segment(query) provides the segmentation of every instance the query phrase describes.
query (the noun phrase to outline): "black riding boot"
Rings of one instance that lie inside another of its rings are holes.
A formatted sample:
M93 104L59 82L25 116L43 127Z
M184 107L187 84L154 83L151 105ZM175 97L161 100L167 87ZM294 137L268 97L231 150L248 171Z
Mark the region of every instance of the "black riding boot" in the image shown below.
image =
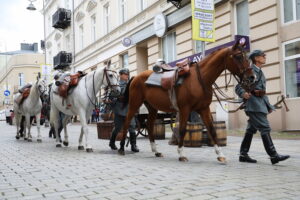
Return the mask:
M252 133L248 133L246 132L243 140L241 144L240 150L240 154L239 161L242 162L255 163L258 161L256 160L251 158L248 154L250 147L252 141L253 135Z
M135 132L130 132L130 137L131 151L134 152L139 152L139 150L136 144L136 136Z
M115 133L115 131L113 129L110 140L109 145L110 146L112 150L118 150L117 146L115 145L115 141L118 133Z
M270 157L271 163L274 164L279 163L277 162L283 161L289 158L291 156L287 155L280 155L277 153L274 145L271 138L270 133L266 133L268 134L263 134L262 137L263 143L266 151Z

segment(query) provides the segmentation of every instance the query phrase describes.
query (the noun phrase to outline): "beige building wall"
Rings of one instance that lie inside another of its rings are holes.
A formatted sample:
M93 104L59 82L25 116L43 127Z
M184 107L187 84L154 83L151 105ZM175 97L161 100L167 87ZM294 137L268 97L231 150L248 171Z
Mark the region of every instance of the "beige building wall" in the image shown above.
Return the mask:
M6 74L6 69L2 69L0 78L0 110L4 108L4 103L5 99L9 99L9 103L11 107L12 106L13 98L13 94L18 90L20 86L19 81L19 74L22 73L24 74L24 83L32 83L37 80L36 79L39 71L40 73L41 71L41 65L44 64L44 55L42 54L21 54L17 55L14 55L9 59L7 67L7 72ZM6 88L10 91L10 95L6 98L3 93Z

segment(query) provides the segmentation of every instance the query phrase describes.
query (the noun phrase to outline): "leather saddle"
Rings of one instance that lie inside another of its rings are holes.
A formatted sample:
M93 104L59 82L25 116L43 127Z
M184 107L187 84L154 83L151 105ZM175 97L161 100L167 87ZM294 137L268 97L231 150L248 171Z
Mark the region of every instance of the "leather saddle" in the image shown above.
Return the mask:
M20 94L15 101L16 103L20 105L21 104L22 104L25 99L30 95L30 91L32 86L31 84L28 84L26 85L17 91L20 93Z
M58 93L61 97L66 98L67 98L68 95L71 88L75 88L78 84L81 78L85 76L87 74L81 71L76 72L78 73L73 74L61 75L55 83L58 87Z
M190 72L190 62L188 58L176 63L176 67L172 67L166 64L161 65L161 69L162 69L160 73L164 73L162 75L161 81L161 85L163 88L168 90L174 87L176 82L180 76L181 77L188 75Z

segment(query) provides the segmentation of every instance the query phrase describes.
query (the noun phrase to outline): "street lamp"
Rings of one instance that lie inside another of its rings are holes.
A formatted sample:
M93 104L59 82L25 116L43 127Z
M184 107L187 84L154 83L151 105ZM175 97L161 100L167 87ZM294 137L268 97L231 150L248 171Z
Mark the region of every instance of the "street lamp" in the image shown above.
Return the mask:
M27 8L27 9L32 11L36 10L36 9L33 3L31 3L37 0L27 0L31 2L30 3Z

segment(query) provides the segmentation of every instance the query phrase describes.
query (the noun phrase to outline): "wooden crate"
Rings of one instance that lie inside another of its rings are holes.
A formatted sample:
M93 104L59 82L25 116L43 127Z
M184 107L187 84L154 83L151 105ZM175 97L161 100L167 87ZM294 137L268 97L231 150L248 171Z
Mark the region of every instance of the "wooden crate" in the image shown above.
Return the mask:
M114 122L112 121L100 121L102 122L98 122L97 125L98 139L104 139L109 140L111 136L112 131L114 127ZM121 139L121 133L118 133L117 137L116 138L117 141L120 141Z

